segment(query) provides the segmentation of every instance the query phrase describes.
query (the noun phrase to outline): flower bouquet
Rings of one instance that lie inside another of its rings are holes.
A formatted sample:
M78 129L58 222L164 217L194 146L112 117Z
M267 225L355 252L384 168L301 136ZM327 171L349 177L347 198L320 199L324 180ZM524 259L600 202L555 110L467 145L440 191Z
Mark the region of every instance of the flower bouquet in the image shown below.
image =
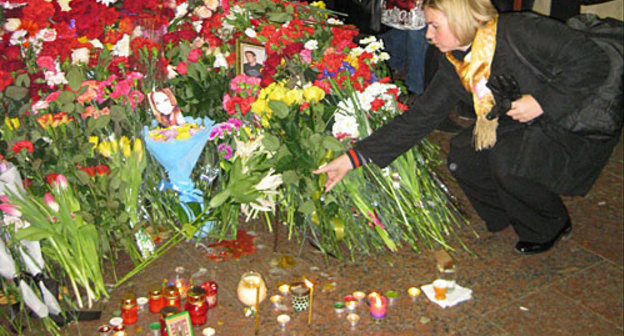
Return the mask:
M187 203L199 203L203 209L203 194L201 190L195 188L195 184L191 178L191 173L208 140L214 122L207 118L196 118L186 117L184 125L180 126L173 126L165 129L155 128L150 131L147 126L144 127L143 134L147 150L166 170L169 181L162 180L159 185L159 190L163 192L170 189L178 193L180 204L190 221L195 220L195 214ZM210 227L204 227L202 231L210 229Z

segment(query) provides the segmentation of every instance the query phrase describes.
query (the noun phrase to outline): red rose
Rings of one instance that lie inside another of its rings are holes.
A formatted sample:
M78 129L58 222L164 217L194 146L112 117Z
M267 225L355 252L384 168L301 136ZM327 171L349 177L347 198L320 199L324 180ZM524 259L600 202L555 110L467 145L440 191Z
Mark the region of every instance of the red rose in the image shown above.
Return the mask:
M283 54L287 57L291 57L296 54L297 54L303 49L304 45L302 42L296 42L286 46L283 50Z
M16 155L17 154L23 149L26 149L28 153L33 153L34 149L32 142L27 140L22 140L17 142L12 146L12 149Z
M4 89L8 86L12 84L13 80L12 76L7 72L3 70L0 70L0 91L4 91Z
M90 176L88 177L95 177L96 173L96 170L94 166L90 166L88 167L84 167L79 169L85 172Z
M182 75L186 75L187 71L187 63L182 61L175 68L178 73Z

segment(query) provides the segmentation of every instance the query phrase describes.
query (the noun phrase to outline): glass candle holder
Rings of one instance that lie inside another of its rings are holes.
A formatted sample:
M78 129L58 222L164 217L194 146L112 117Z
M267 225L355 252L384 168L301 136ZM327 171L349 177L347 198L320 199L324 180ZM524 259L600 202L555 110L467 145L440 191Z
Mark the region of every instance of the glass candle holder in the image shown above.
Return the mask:
M310 290L305 284L301 282L297 282L292 284L290 288L291 300L292 306L295 311L302 311L308 309L310 303L309 298Z
M173 306L179 308L177 309L181 309L181 300L178 288L176 286L172 285L167 287L163 289L164 305L165 307L169 306Z
M341 314L345 311L346 307L346 305L342 302L338 302L334 303L334 306L333 306L336 313L337 314Z
M362 291L356 291L352 293L352 295L357 301L361 303L364 299L366 296L366 294Z
M123 324L127 325L131 325L136 323L138 319L138 307L135 295L131 293L127 293L122 296L121 303L121 315L123 322Z
M101 325L103 326L98 327L98 336L110 336L112 329L110 326L106 325Z
M197 286L191 288L187 293L187 298L185 304L185 310L189 312L190 317L192 325L195 326L205 324L207 320L207 315L209 308L207 301L206 303L205 292L201 287Z
M278 287L278 291L284 296L285 296L289 295L290 291L290 285L286 284L283 284Z
M274 307L275 308L280 308L282 304L283 300L283 296L279 295L274 295L270 297L270 300Z
M409 296L411 297L414 302L419 295L420 295L421 291L419 288L415 287L410 287L407 291Z
M163 290L159 285L154 285L149 288L148 299L149 312L156 314L160 313L160 311L164 306Z
M160 324L160 332L161 336L168 336L165 320L168 317L176 314L180 311L177 307L173 306L166 306L161 309L160 314L159 320Z
M385 292L385 296L387 297L388 303L390 305L396 304L395 303L398 297L398 292L397 292L393 290L389 290Z
M169 281L178 288L179 294L182 299L186 298L187 292L190 288L190 284L188 276L185 268L180 266L176 267L174 277Z
M267 294L267 290L266 285L262 277L258 272L251 271L245 273L242 275L238 285L237 290L238 299L246 306L252 307L256 305L256 302L260 303L265 299Z
M353 313L349 313L347 316L347 320L352 327L356 326L359 323L360 317L358 314Z
M216 282L212 281L207 281L203 283L202 283L201 287L205 290L206 300L210 309L215 308L217 305L217 300L218 286Z
M277 316L277 321L281 328L284 329L285 329L287 325L290 321L291 320L290 316L285 314L280 314L282 315Z

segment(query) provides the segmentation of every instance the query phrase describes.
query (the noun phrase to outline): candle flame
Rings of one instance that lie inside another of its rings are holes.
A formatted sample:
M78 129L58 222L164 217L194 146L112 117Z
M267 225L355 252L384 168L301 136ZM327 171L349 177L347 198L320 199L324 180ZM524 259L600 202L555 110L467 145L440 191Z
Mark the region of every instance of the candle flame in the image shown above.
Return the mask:
M312 288L313 287L313 283L309 281L306 279L304 279L304 281L306 285L308 288Z
M381 307L382 305L382 301L380 297L374 297L375 301L375 306L377 307Z

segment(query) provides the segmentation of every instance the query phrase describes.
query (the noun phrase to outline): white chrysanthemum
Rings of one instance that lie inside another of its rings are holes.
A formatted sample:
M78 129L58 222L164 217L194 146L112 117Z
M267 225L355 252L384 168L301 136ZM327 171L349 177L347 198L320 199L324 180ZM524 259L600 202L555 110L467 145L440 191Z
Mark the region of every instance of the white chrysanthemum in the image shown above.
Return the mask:
M23 29L18 29L20 30L17 30L11 35L10 42L11 45L17 45L21 44L25 41L25 37L28 33L27 31Z
M100 3L108 7L112 4L113 4L118 0L96 0L96 2Z
M314 50L318 49L318 41L314 40L309 40L304 44L304 48L310 50Z
M365 47L365 51L372 53L383 50L384 46L382 41L376 41L369 44Z
M103 45L99 40L98 38L89 41L93 47L99 49L103 49L104 46Z
M250 38L256 38L257 36L257 34L255 30L251 28L246 28L244 32L246 36L248 36Z
M113 56L126 57L130 56L130 38L127 34L123 34L125 35L112 47L111 53Z
M176 7L175 12L175 19L180 18L184 16L188 13L188 10L189 6L187 2L185 2Z
M328 24L333 25L343 25L344 23L343 21L333 18L329 18L327 21Z
M350 55L355 57L359 57L364 51L364 49L360 47L356 47L350 50Z
M333 136L338 138L345 135L350 137L355 138L359 137L359 133L357 120L354 116L337 113L335 116L335 122L332 128L332 132Z
M386 61L390 59L390 55L386 52L383 52L379 54L378 60L382 61Z
M228 64L225 56L221 53L217 53L215 56L215 61L213 65L214 68L227 68L228 66Z
M375 42L377 42L377 40L375 36L371 35L372 36L369 36L360 40L359 43L362 45L366 45Z

